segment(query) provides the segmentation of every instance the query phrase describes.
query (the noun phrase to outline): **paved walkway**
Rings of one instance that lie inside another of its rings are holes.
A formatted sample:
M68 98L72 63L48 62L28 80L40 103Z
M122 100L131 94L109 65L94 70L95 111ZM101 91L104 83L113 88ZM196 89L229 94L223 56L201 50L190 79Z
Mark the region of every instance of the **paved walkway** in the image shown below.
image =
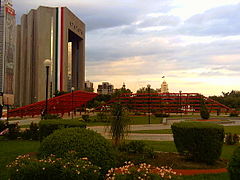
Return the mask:
M173 137L172 134L152 134L134 133L129 133L126 138L126 139L131 140L142 140L159 141L173 141ZM170 125L154 124L149 124L145 125L131 125L130 127L130 131L145 130L153 130L166 129L170 129ZM110 139L110 136L108 127L100 126L91 126L87 128L94 130L99 133L105 137L105 138Z
M132 140L142 140L161 141L173 141L173 137L172 134L151 134L133 133L129 133L127 137L127 139ZM142 125L131 125L130 127L130 131L147 130L153 130L170 129L171 127L170 125L156 124L146 124ZM105 137L109 139L110 139L110 136L106 127L104 126L89 126L88 128L93 130L101 134ZM22 120L14 120L9 122L14 123L19 122L19 125L26 125L31 123L32 122L37 123L41 120L38 118L28 118L30 119ZM221 125L226 126L235 126L240 125L240 120L235 118L231 119L229 118L232 122L224 124Z

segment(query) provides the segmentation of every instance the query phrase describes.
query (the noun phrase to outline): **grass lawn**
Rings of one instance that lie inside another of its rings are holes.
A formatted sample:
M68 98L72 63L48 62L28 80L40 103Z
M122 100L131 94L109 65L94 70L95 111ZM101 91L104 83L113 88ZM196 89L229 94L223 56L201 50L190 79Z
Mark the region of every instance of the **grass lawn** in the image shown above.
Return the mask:
M145 130L131 131L131 133L135 133L148 134L172 134L172 130L170 129L161 129L159 130Z
M152 147L155 151L170 152L177 152L177 150L173 141L161 141L163 142L157 141L144 141L144 142ZM232 156L233 152L239 145L226 145L224 144L223 146L222 153L220 158L228 160L230 160L231 156Z
M172 134L172 133L171 129L162 129L158 130L145 130L133 131L130 132L134 133L139 133L154 134ZM240 134L240 126L224 126L225 133Z
M0 155L0 174L1 180L6 180L7 178L7 173L6 168L5 166L12 161L19 155L25 154L31 152L37 152L38 149L40 144L38 141L31 141L17 140L9 141L1 139L0 140L0 148L1 146ZM143 141L147 144L153 147L155 151L172 152L177 152L174 142L170 141L163 142L151 141ZM220 174L196 175L197 176L184 176L183 180L184 179L189 180L200 180L204 179L217 180L228 180L229 178L227 173L222 173ZM223 148L223 152L221 156L221 158L227 159L229 160L234 150L237 146L230 146L224 145Z
M225 126L224 129L225 129L225 133L239 134L240 134L240 126Z
M3 180L7 179L7 176L6 165L14 160L19 155L26 154L30 152L37 152L38 149L40 144L39 141L33 141L15 140L9 141L0 139L0 179Z

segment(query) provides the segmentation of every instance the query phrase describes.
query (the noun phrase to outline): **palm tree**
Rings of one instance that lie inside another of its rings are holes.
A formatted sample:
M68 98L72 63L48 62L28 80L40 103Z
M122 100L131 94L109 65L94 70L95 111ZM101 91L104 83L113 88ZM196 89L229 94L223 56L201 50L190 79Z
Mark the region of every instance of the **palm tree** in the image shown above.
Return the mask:
M110 123L110 131L114 145L119 145L119 143L123 140L126 135L128 130L129 130L130 119L127 112L126 108L125 108L119 103L115 103L112 107L111 114L112 114Z

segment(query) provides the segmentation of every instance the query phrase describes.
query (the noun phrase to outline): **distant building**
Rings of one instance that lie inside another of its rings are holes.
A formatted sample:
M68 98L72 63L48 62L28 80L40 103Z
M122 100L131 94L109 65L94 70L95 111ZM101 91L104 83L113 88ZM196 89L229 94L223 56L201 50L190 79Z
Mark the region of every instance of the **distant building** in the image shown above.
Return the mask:
M159 91L157 92L164 93L169 93L168 85L166 81L164 80L161 85L161 88L157 90Z
M15 32L16 28L15 13L15 11L12 6L12 1L10 0L0 0L0 93L3 94L4 98L4 104L13 104L14 84L14 77L15 55L15 50L16 36Z
M102 82L102 85L98 85L97 93L100 94L112 94L113 92L114 86L112 85L108 82Z
M85 83L84 87L85 91L89 92L93 92L94 91L93 84L93 83L89 81L85 81Z

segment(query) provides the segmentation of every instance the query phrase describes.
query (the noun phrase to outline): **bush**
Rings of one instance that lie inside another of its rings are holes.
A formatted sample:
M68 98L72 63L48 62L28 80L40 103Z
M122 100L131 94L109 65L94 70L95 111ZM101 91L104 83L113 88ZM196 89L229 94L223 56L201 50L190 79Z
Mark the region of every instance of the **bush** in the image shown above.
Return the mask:
M83 121L87 122L91 122L90 121L89 115L82 115L82 117Z
M30 128L25 130L22 134L22 138L26 140L39 140L39 127L37 123L35 123L31 122L30 127Z
M39 152L41 157L49 155L53 153L58 157L62 156L67 152L71 150L77 151L78 157L88 157L90 161L94 164L99 166L103 168L103 172L115 165L115 159L116 155L111 143L99 134L93 131L88 129L78 128L68 128L66 129L56 130L55 132L44 139L40 145Z
M149 155L149 157L153 157L154 156L154 152L153 149L146 144L142 141L137 141L133 140L135 141L131 141L128 143L120 145L119 150L124 152L136 154L143 153L145 153Z
M231 117L238 117L239 114L236 112L232 112L228 115Z
M232 135L231 133L227 133L225 137L225 143L228 145L233 145L239 143L239 136L236 134Z
M86 159L88 158L77 158L70 152L67 157L61 158L57 158L53 155L50 156L44 159L37 160L32 158L28 155L19 156L16 160L7 166L9 169L10 179L13 180L60 180L58 179L65 180L71 180L94 179L98 179L99 175L99 168L91 164L92 163Z
M57 119L51 120L52 119L48 120L41 120L39 124L39 137L41 142L46 136L50 135L54 131L58 129L74 127L86 128L86 124L76 120L64 119Z
M0 132L7 128L6 125L5 121L0 120Z
M159 113L155 113L155 115L154 113L155 117L169 117L170 115L169 114Z
M96 121L101 122L109 122L109 119L106 113L104 112L99 112L98 114L97 112Z
M209 119L210 115L210 114L207 109L205 104L202 104L200 111L200 115L202 119Z
M18 123L13 123L15 124L7 124L7 128L9 129L7 134L6 135L7 138L12 140L17 139L20 135L20 129L18 125Z
M228 167L228 171L230 174L230 176L231 180L239 180L240 174L240 170L239 172L240 166L240 147L236 148L229 163Z
M224 136L224 130L223 126L215 124L213 124L202 122L181 122L179 123L175 123L171 126L173 134L175 144L178 151L180 153L187 156L195 161L204 162L211 164L215 162L220 157L222 149Z

